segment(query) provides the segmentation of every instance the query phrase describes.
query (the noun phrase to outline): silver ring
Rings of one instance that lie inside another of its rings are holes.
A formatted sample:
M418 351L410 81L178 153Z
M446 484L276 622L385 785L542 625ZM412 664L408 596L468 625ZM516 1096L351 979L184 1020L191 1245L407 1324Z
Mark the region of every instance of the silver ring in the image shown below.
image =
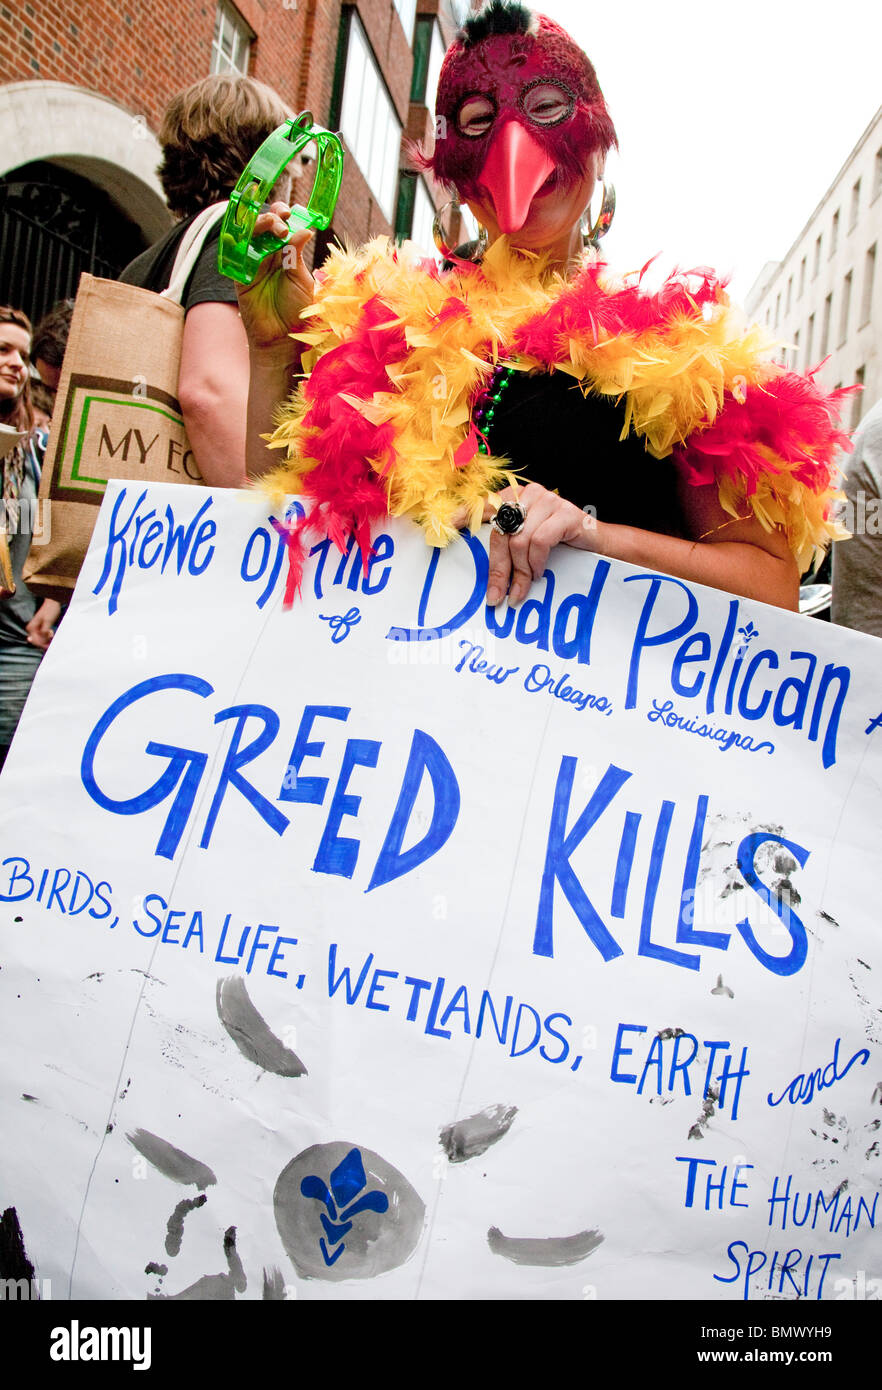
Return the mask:
M500 505L491 524L501 535L512 536L518 534L523 528L526 518L526 510L520 503L505 502Z

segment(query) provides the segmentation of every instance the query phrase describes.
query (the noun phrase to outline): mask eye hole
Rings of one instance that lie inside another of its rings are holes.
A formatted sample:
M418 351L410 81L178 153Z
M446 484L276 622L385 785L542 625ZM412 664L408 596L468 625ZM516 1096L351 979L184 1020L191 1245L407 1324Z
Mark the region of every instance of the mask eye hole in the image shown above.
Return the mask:
M461 134L469 138L479 138L487 133L496 116L496 106L488 96L480 94L471 94L463 99L457 110L455 119L457 128Z
M575 105L575 95L563 84L540 79L528 85L522 93L519 102L522 111L531 121L540 126L554 126L566 120L572 115Z

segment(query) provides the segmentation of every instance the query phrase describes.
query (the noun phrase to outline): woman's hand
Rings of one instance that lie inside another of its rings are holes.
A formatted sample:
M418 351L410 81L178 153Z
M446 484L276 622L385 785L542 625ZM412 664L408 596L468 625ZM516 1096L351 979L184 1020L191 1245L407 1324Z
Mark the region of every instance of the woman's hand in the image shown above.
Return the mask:
M54 635L54 631L61 614L61 605L55 600L46 598L42 603L26 626L27 638L28 643L42 649L47 649Z
M289 336L298 329L301 311L314 301L315 282L303 259L303 250L313 235L309 229L296 234L282 249L263 259L251 284L247 286L237 285L239 308L251 351L286 356L290 361L299 357L299 347ZM290 210L287 204L277 202L257 218L254 230L255 236L268 232L279 238L287 236Z
M496 493L485 505L484 521L492 520L497 510L495 503L518 503L527 514L522 528L516 535L505 535L493 528L490 537L487 603L495 607L507 593L509 605L515 606L525 598L533 581L544 574L551 549L562 542L583 549L592 549L597 524L592 516L538 484L533 483L517 489L508 488Z

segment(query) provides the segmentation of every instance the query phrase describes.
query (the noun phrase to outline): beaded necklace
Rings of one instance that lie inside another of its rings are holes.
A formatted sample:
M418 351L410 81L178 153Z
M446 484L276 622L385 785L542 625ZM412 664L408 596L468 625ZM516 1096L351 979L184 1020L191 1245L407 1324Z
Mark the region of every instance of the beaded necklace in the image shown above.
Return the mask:
M501 403L504 390L508 387L516 369L499 363L495 368L488 384L476 395L472 419L475 428L481 437L478 446L479 452L484 455L488 455L490 451L488 437L497 406Z

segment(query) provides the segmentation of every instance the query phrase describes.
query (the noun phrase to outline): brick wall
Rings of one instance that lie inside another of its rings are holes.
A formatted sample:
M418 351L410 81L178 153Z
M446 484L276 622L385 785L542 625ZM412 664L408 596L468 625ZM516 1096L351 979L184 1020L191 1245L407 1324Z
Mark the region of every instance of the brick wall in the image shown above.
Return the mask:
M91 89L144 116L154 133L170 96L209 73L216 7L212 0L90 0L86 6L63 0L0 0L0 81L44 80L64 82ZM256 34L250 75L273 86L292 107L297 106L297 87L300 80L307 3L300 0L296 9L286 7L283 0L241 0L237 7Z
M0 0L0 81L44 80L70 83L105 95L144 119L155 134L170 95L209 73L216 8L215 0L90 0L85 6L68 0ZM311 109L319 125L329 124L342 6L341 0L297 0L295 7L292 0L238 0L236 7L255 34L249 74L275 88L293 110ZM409 103L413 55L392 0L358 0L357 9L406 132L424 134L426 118ZM334 229L339 236L358 242L391 230L353 159L347 161ZM438 12L437 0L419 0L419 13Z
M304 32L302 61L298 70L297 109L310 109L319 124L327 126L330 120L330 111L342 6L339 0L301 0L304 11Z

